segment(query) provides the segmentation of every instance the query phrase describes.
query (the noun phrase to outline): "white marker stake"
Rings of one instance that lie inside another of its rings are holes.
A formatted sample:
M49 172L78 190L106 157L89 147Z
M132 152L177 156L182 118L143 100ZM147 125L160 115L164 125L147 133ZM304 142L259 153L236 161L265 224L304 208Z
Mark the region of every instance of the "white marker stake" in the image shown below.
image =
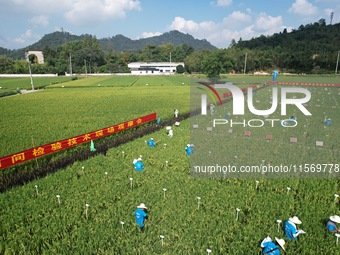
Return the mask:
M162 246L164 245L164 241L162 240L164 240L164 236L162 235L160 235Z
M241 209L237 208L236 209L237 212L236 217L236 222L238 219L239 213Z
M107 181L107 178L108 172L105 172L105 181Z
M130 178L130 186L132 190L133 187L133 178Z
M256 189L258 189L259 183L259 181L256 181Z
M124 222L122 220L120 223L122 227L122 232L124 229Z
M86 209L85 214L86 212L86 218L88 218L88 212L89 204L86 204Z
M125 153L126 152L122 151L122 155L124 158Z
M200 206L200 203L201 197L197 197L198 201L198 210Z
M166 197L165 194L165 192L168 190L165 188L163 188L164 194L164 199Z
M334 200L335 204L336 203L339 196L338 194L334 194L335 199Z
M166 145L168 144L164 144L164 149L166 149Z
M165 161L166 165L167 167L168 165L168 161Z
M38 187L39 186L35 185L36 193L38 196Z
M336 242L337 246L338 244L338 239L340 236L340 234L336 233L335 236L337 237Z
M82 169L84 175L84 166L82 166Z
M279 231L281 222L283 221L281 220L277 220L278 226L278 233Z
M205 250L207 251L208 255L213 251L210 249Z
M61 204L60 199L60 195L56 195L56 196L58 200L58 204L60 205Z
M290 193L288 192L292 189L289 187L287 187L287 195Z

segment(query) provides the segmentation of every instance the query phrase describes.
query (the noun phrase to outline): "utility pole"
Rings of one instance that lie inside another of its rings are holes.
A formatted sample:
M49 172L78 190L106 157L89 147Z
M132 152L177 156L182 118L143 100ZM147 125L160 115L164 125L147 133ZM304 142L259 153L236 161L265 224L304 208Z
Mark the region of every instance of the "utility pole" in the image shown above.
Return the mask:
M334 14L334 12L331 12L330 17L330 25L332 25L333 18Z
M85 67L85 74L87 78L87 68L86 59L84 59Z
M336 65L335 74L337 74L338 66L339 59L339 55L340 51L338 51L337 60Z
M70 72L71 78L73 76L72 71L72 62L71 57L71 53L70 51L69 58Z
M245 59L244 70L244 75L246 73L246 69L247 59L247 52L245 55Z

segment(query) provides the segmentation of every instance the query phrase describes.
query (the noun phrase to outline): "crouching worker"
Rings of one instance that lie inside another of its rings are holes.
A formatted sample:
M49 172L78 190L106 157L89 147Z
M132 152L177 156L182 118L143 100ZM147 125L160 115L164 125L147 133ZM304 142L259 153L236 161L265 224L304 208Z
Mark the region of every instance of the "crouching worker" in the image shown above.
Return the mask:
M146 211L147 208L144 203L141 203L137 208L134 213L134 214L136 218L136 222L141 232L142 231L144 230L145 222L146 222L148 217Z
M296 225L298 225L302 223L300 219L296 216L293 217L288 219L285 223L284 230L286 237L290 240L297 240L298 235L303 234L307 233L306 232L300 229L298 230Z
M186 148L185 146L186 155L189 156L192 154L193 154L194 150L193 146L191 144L187 144Z
M147 143L150 148L154 148L155 147L155 143L153 138L150 138L147 142Z
M332 233L340 233L340 229L337 228L336 223L340 223L340 217L337 215L333 215L335 216L330 216L329 220L326 225L327 230Z
M263 249L261 253L261 254L272 255L280 255L280 250L278 246L274 243L272 239L268 236L261 242L261 248ZM275 237L276 243L284 250L285 250L284 245L285 245L285 241L283 239L279 239Z

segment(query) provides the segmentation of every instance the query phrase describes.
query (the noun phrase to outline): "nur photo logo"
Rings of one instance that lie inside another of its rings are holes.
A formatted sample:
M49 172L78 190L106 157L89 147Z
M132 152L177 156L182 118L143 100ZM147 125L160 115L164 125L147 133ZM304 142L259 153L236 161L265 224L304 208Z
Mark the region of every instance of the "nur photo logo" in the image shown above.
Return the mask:
M232 114L236 116L241 116L245 115L245 101L246 101L249 112L257 116L268 116L272 114L277 110L279 103L279 93L280 95L280 112L281 116L287 116L287 105L293 105L298 109L306 116L311 116L312 114L303 106L311 100L311 93L308 89L292 87L281 87L279 92L279 87L272 87L271 106L269 109L261 110L255 108L253 96L254 86L242 89L230 83L210 85L200 83L210 90L199 88L206 93L201 94L201 115L207 115L208 102L207 95L208 94L213 103L210 104L211 115L216 104L215 95L221 106L222 104L222 100L216 89L224 89L231 92L225 94L232 96L233 101L232 102ZM230 120L226 119L213 119L213 127L219 125L230 124L231 126L236 125L240 125L252 127L262 127L267 121L273 128L275 122L280 122L283 127L294 127L298 124L295 118L283 119L270 119L266 118L265 120L257 119L244 120L240 122L236 122L231 119ZM293 94L294 95L302 95L302 97L295 96L291 98L288 96ZM245 93L246 91L247 101L245 98Z

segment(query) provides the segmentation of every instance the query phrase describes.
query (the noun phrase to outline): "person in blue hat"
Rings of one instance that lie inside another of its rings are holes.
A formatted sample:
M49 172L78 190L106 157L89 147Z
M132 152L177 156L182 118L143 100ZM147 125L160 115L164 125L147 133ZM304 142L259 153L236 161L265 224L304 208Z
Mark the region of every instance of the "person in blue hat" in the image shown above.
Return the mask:
M332 233L340 233L340 229L337 228L336 223L340 223L340 216L336 215L332 216L330 216L329 220L326 225L327 230Z
M325 123L327 123L325 124L329 126L332 125L332 122L330 118L327 118Z
M280 250L278 246L274 243L272 239L268 236L261 242L261 246L262 250L261 254L272 255L280 255ZM285 250L284 245L285 245L285 241L283 239L279 239L275 237L275 239L278 245L284 250Z
M191 144L187 144L186 148L185 146L186 155L189 156L194 152L194 149L192 145Z
M133 163L134 165L135 170L138 172L142 171L144 169L144 165L141 158L139 157L138 159L134 159Z
M297 229L296 225L302 223L300 219L296 216L295 216L291 218L290 218L286 221L284 226L284 230L286 237L290 240L297 240L297 237L299 234L303 234L306 233L302 230L297 230Z
M147 208L144 203L141 203L137 208L134 213L134 214L136 218L136 222L141 232L142 231L144 230L145 223L147 220L148 216L146 212Z
M150 138L147 143L149 147L154 148L155 147L155 143L153 138Z

